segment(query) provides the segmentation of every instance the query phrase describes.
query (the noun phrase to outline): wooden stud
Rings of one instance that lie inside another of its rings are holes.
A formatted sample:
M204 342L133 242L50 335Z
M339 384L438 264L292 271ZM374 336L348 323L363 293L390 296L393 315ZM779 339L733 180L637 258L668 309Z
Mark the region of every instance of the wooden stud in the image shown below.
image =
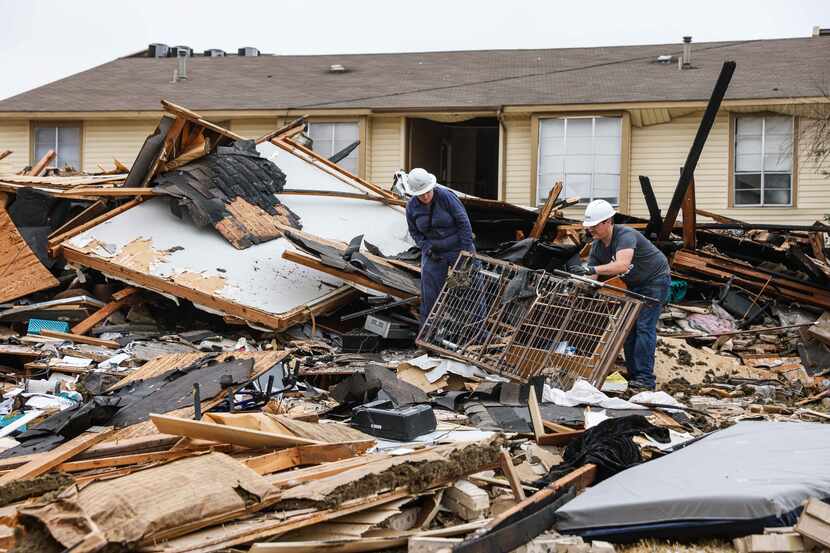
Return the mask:
M30 479L46 473L60 464L108 437L113 431L112 427L104 428L92 427L80 435L58 446L50 451L7 473L0 477L0 486L21 480Z
M525 500L526 496L519 476L516 471L511 457L507 450L501 449L499 460L500 462L500 468L507 478L514 496L519 501Z
M158 430L163 433L238 445L251 448L265 448L286 447L298 445L315 445L323 442L298 437L293 435L272 433L232 426L186 419L164 415L151 413L150 418Z
M74 342L114 349L118 349L122 346L116 341L99 339L76 334L69 333L46 329L41 329L40 335L48 337L69 340Z
M55 150L51 149L32 167L33 168L29 171L29 175L36 176L40 176L44 173L47 168L48 164L55 158L56 154Z
M686 249L692 250L696 250L696 215L695 186L694 175L691 175L690 181L682 205L683 242Z
M314 465L352 458L363 453L375 444L373 439L360 442L349 442L303 446L285 449L246 459L243 463L260 474L268 474L304 465Z
M534 386L530 386L530 390L528 400L528 408L530 416L532 429L537 443L541 437L545 434L545 430L543 422L543 418L541 412L538 402Z
M543 232L556 202L562 190L562 182L556 181L553 186L543 206L539 211L537 218L530 232L529 237L537 239L541 238Z
M122 299L110 302L76 325L71 329L73 334L82 335L90 331L95 325L104 320L118 310L132 301L132 297L128 296Z

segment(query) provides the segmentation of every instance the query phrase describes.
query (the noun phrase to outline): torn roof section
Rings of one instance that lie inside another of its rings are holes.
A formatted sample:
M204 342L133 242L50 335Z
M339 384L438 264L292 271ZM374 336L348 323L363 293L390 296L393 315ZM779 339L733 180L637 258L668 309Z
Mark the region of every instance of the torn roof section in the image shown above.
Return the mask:
M123 211L111 218L70 238L61 244L67 261L95 269L108 276L164 294L188 300L206 311L240 318L258 326L281 330L333 307L349 290L339 278L283 259L283 252L294 247L282 236L269 241L254 242L239 250L225 233L219 234L174 216L167 204L179 200L198 217L215 224L213 209L226 210L242 228L257 230L255 217L248 211L233 211L242 194L225 203L234 192L204 173L192 171L173 186L180 199L153 198ZM274 205L302 221L303 230L325 240L340 241L362 234L385 254L395 254L406 250L412 245L402 208L379 201L382 193L316 155L284 141L275 140L275 144L265 143L256 146L262 157L231 153L230 156L251 160L268 175L284 174L284 187L299 191L321 191L353 194L347 198L327 196L277 194ZM256 208L267 214L253 191L245 191L244 203L247 209ZM192 203L192 195L203 193L207 206ZM207 160L215 154L207 154L198 161ZM219 144L215 157L222 158ZM276 186L271 182L260 189Z
M261 157L253 140L239 140L228 146L218 146L214 152L174 170L159 175L153 182L155 192L166 194L176 199L169 204L173 213L181 218L185 218L200 228L210 224L237 249L244 249L253 245L269 241L281 236L280 225L301 228L299 217L280 202L275 194L282 190L286 182L286 176L275 163Z

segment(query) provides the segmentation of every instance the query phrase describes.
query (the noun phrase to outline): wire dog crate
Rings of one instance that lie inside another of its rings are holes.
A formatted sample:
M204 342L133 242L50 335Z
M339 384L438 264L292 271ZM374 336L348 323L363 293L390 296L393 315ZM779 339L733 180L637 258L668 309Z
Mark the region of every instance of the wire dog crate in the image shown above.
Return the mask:
M487 257L461 253L416 340L419 346L523 382L534 376L545 375L553 385L567 390L579 377L599 386L611 368L642 305L639 300L623 295L611 295L602 289L576 279L559 277L543 271L535 271Z

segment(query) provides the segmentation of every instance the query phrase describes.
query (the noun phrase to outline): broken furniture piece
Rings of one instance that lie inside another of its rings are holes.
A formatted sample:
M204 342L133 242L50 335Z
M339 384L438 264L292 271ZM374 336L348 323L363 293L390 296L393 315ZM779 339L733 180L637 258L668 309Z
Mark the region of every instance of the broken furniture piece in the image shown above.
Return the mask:
M580 377L599 387L611 368L641 307L641 301L625 295L611 295L584 281L552 275L543 271L532 271L487 257L461 253L417 339L417 344L426 349L470 363L519 381L526 381L532 376L547 375L555 387L567 389Z

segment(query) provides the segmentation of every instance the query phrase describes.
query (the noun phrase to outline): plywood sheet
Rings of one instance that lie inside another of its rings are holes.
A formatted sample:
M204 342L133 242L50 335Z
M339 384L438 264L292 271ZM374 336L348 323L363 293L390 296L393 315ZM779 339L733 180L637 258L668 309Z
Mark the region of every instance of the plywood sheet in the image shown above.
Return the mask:
M0 208L0 303L23 297L34 292L50 288L58 285L57 279L43 265L25 242L14 224L5 208Z

